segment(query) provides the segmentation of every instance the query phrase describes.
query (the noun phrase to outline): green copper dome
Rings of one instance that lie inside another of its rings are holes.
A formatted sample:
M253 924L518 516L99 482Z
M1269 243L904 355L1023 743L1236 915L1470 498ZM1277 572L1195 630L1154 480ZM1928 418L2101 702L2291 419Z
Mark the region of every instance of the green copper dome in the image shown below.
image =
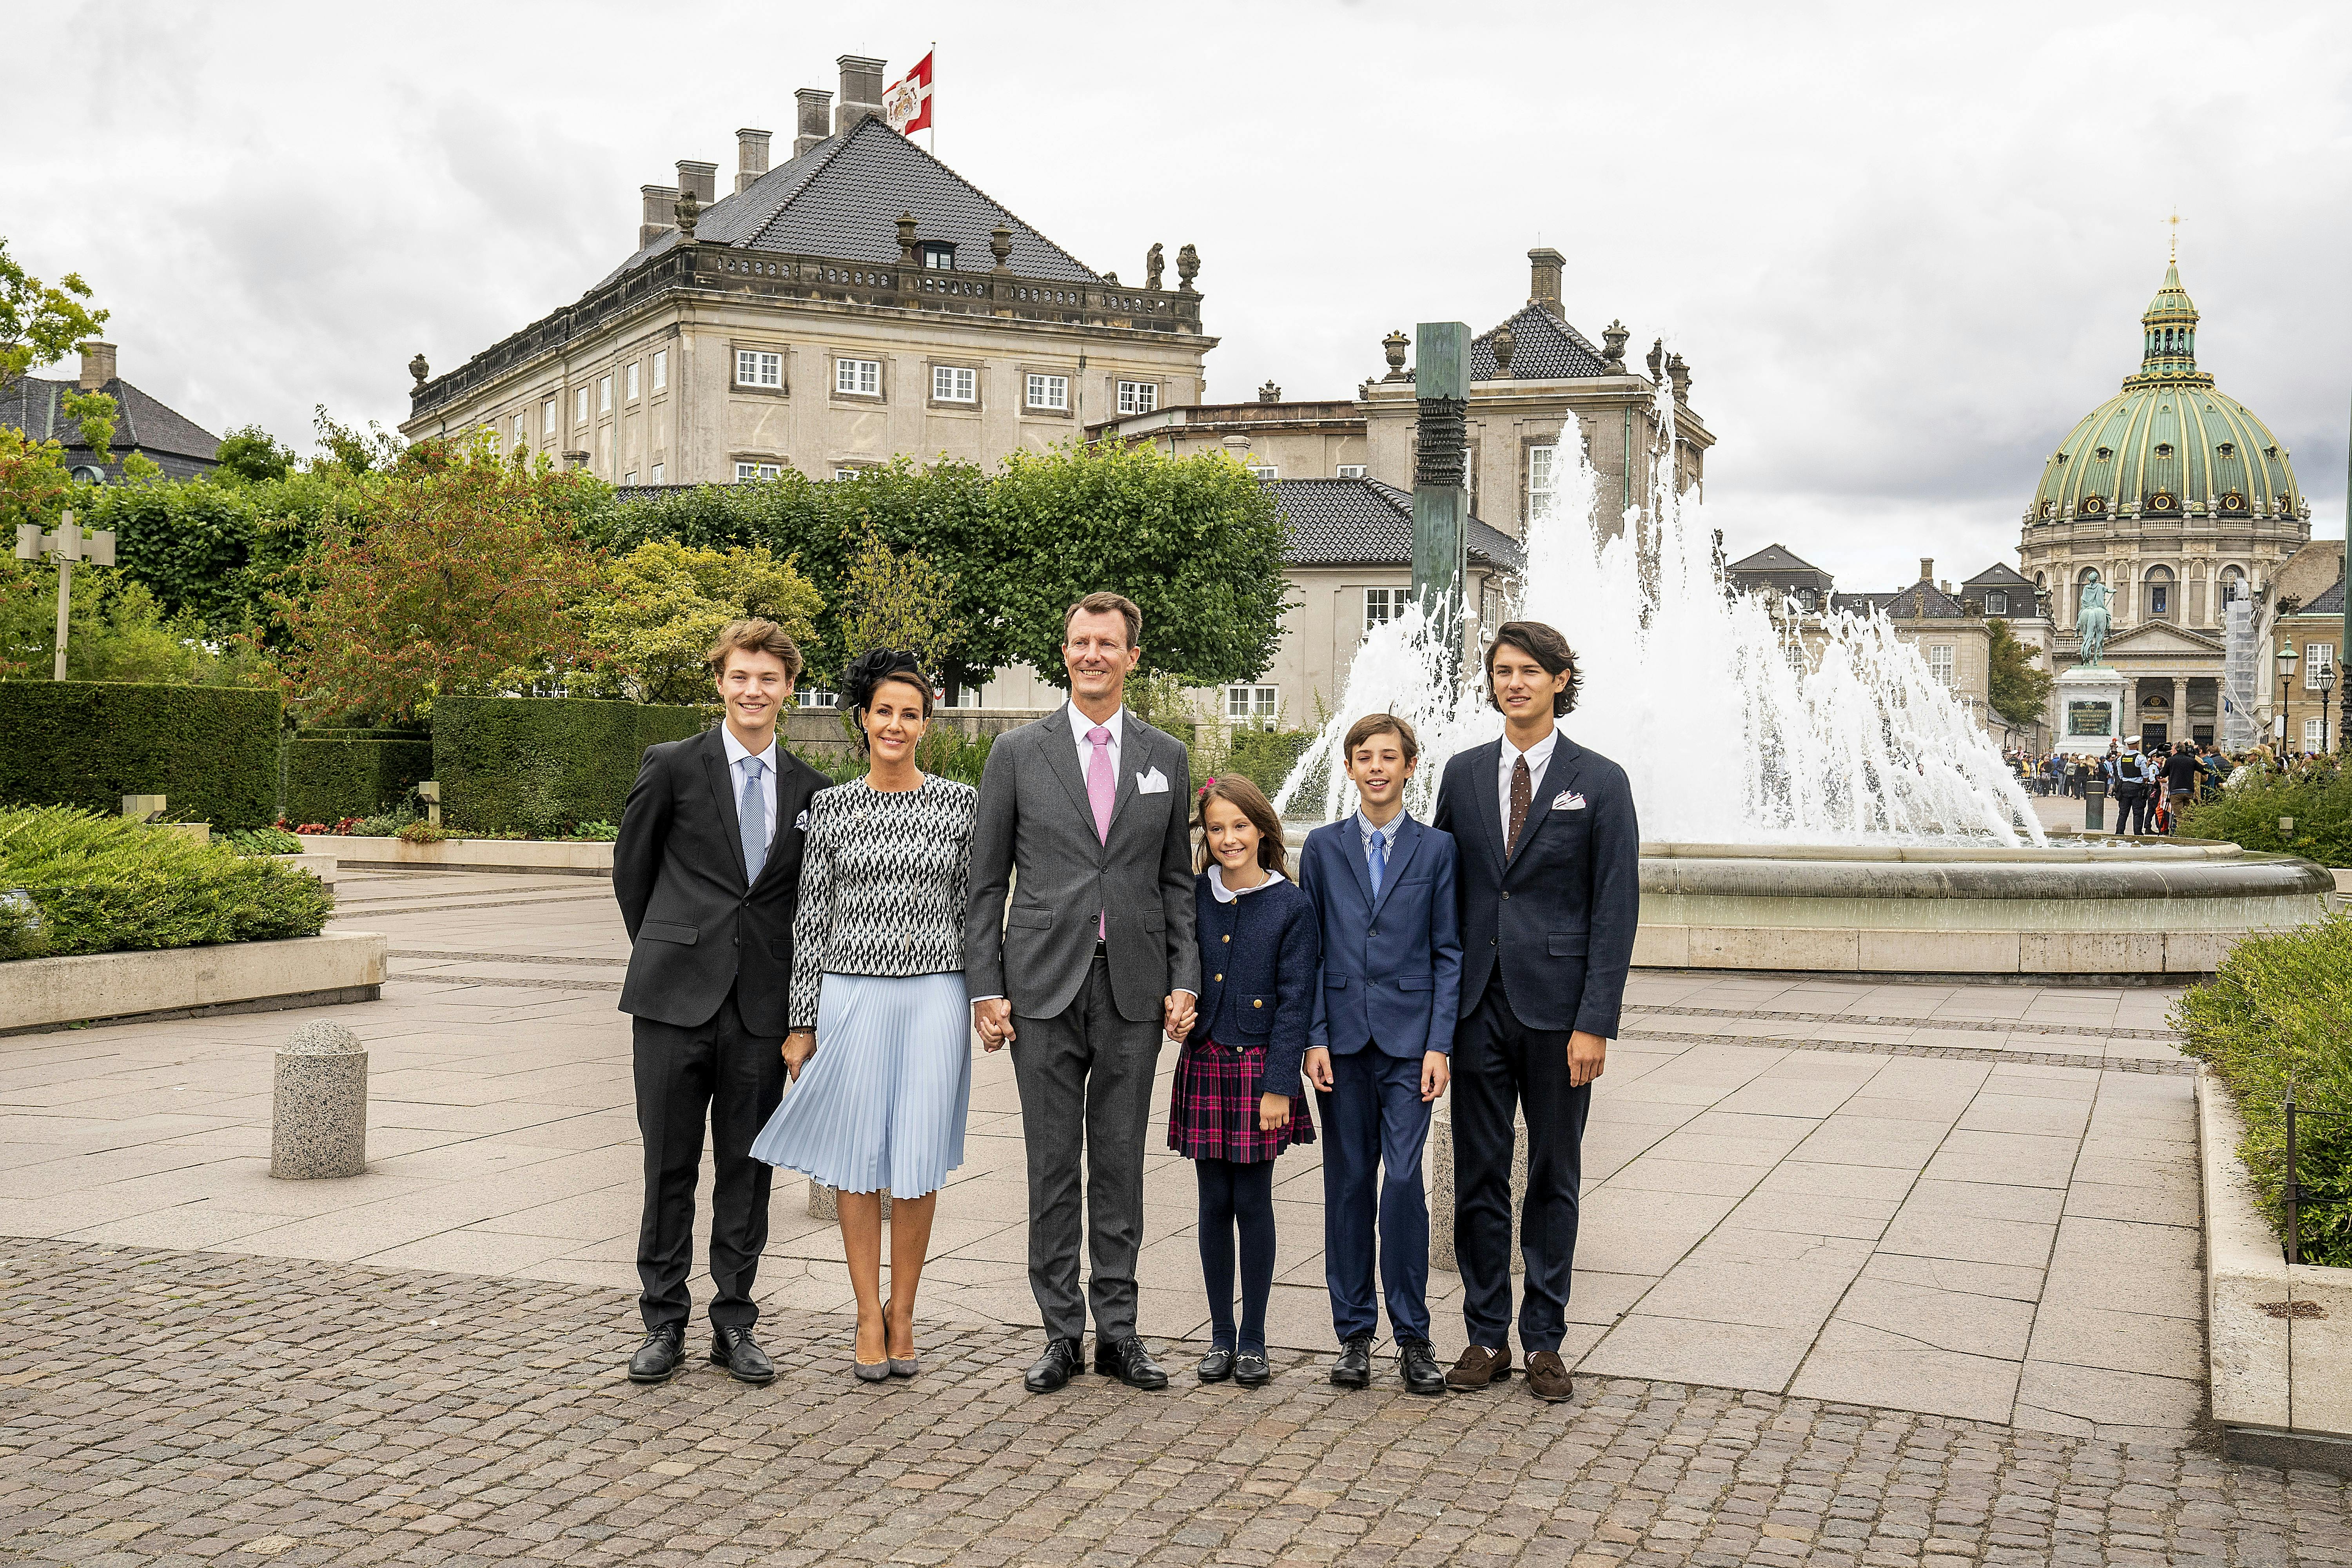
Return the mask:
M2193 516L2227 518L2308 516L2289 463L2289 454L2263 422L2242 405L2215 390L2212 377L2196 368L2194 347L2198 314L2172 264L2144 316L2143 364L2122 384L2122 391L2082 419L2049 460L2026 520L2029 525L2072 518Z

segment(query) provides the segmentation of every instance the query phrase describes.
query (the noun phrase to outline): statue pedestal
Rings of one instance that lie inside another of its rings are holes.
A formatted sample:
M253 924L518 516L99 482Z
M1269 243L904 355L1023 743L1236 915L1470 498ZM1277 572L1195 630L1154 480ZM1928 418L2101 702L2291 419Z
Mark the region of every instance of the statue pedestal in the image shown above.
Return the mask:
M2124 726L2131 722L2127 679L2113 668L2101 666L2079 666L2059 674L2053 693L2059 717L2057 748L2062 753L2105 755L2111 742L2127 737Z

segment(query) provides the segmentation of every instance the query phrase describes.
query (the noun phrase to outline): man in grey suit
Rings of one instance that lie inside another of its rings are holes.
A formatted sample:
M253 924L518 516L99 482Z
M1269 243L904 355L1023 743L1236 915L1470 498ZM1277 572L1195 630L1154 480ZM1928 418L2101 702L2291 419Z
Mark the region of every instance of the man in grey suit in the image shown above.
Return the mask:
M1066 612L1064 648L1071 700L1053 716L1000 735L992 747L979 794L965 944L967 986L985 1050L1011 1046L1024 1117L1030 1205L1029 1277L1049 1341L1024 1382L1032 1393L1057 1390L1083 1367L1082 1339L1089 1300L1097 1329L1096 1370L1139 1388L1165 1388L1168 1378L1138 1337L1135 1266L1142 1228L1142 1159L1161 1034L1187 1034L1200 982L1189 827L1189 767L1184 745L1122 710L1123 681L1139 659L1140 610L1122 595L1092 594ZM1091 1274L1086 1299L1079 1292L1081 1150L1087 1158L1084 1225Z

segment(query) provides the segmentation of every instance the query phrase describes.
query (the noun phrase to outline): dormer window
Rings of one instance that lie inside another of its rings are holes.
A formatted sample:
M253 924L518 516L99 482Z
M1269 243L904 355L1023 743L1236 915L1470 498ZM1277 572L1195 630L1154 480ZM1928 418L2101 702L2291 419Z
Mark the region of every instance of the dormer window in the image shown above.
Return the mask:
M2223 442L2219 445L2217 448L2218 455L2223 458L2232 458L2235 454L2234 443Z
M2111 459L2113 456L2112 448L2105 446L2100 446L2095 452L2095 456L2098 460L2105 461Z
M1985 615L1996 616L2005 616L2009 613L2008 595L2004 591L1988 591L1985 597Z
M2154 449L2154 455L2159 458L2168 458L2173 456L2174 448L2169 443L2158 443Z
M950 270L954 268L955 246L951 243L926 240L920 247L921 262L925 268Z

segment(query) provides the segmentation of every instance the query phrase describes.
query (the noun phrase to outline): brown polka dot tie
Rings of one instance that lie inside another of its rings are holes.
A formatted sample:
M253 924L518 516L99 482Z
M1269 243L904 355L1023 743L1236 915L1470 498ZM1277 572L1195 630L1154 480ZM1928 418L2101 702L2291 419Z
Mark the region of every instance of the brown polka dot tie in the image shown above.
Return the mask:
M1526 824L1531 803L1531 776L1523 752L1516 761L1510 784L1510 810L1507 858L1515 854L1517 842Z

